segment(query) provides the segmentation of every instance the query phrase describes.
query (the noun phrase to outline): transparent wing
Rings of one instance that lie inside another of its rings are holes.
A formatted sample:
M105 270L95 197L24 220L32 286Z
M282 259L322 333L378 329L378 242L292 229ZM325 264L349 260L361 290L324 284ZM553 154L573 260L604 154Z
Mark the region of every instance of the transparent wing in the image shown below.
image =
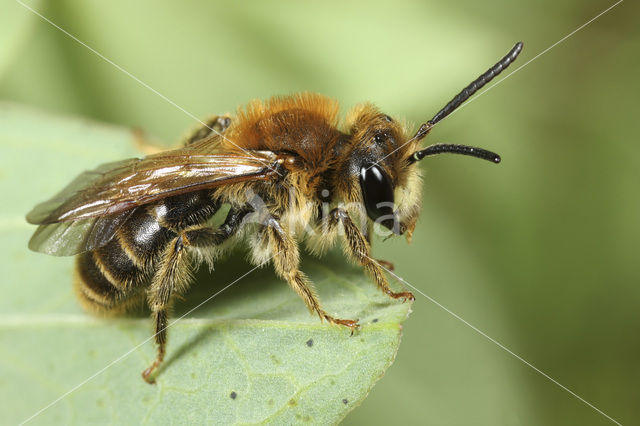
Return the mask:
M272 179L277 173L276 168L285 156L268 151L234 152L212 151L205 153L195 144L188 147L160 153L141 159L136 158L102 165L93 170L84 172L53 198L38 205L27 215L27 222L40 225L28 244L32 250L55 255L71 255L101 247L110 241L116 231L137 207L170 196L242 181Z
M41 225L37 229L31 238L28 245L31 250L58 256L69 256L98 248L107 244L113 237L118 228L125 222L135 210L135 208L113 215L96 217L85 219Z

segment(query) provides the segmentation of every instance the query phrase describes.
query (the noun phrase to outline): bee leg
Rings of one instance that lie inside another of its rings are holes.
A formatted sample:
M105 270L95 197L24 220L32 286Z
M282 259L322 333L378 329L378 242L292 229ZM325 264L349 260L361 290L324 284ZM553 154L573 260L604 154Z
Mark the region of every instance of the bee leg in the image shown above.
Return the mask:
M253 211L251 208L231 208L227 214L224 222L216 229L207 227L185 230L184 233L189 242L192 247L200 249L210 249L220 245L235 234L239 230L242 225L242 220L245 216Z
M231 120L229 116L225 115L222 116L214 115L205 120L202 125L196 128L189 134L185 137L183 145L189 145L208 136L213 132L222 133L229 127Z
M287 282L290 286L302 299L312 314L315 313L319 316L321 320L325 320L331 324L346 326L351 330L351 335L359 327L358 320L348 320L338 319L331 316L321 308L321 304L310 280L299 269L299 253L298 246L293 238L285 231L277 220L271 217L263 230L267 233L270 251L273 255L272 259L276 273Z
M167 148L162 146L158 141L151 140L145 133L142 129L138 127L134 127L132 130L133 138L133 143L138 150L146 155L156 154L163 151L167 150Z
M350 256L364 267L365 271L372 276L380 289L391 298L407 300L416 300L411 292L394 292L390 289L381 264L384 266L384 264L375 260L371 256L370 244L351 219L346 211L340 208L336 208L330 212L330 225L335 226L339 223L343 224L345 234L347 251Z
M147 295L148 303L153 315L155 326L155 340L158 347L157 357L151 365L143 371L142 376L147 383L154 383L153 373L164 359L167 336L168 313L174 293L180 294L186 289L190 276L190 265L185 248L190 244L184 235L180 235L169 244L164 252L158 269L153 278Z
M377 259L376 261L383 267L388 270L390 271L394 271L395 267L393 263L389 261L382 259Z
M187 229L170 244L163 255L161 265L152 282L148 297L150 307L154 316L156 327L155 339L158 346L158 354L156 360L141 374L148 383L153 383L152 374L162 362L165 354L165 348L167 337L167 330L168 309L170 305L172 294L175 298L186 289L190 276L190 265L184 250L187 246L197 249L209 249L221 244L236 233L239 229L245 216L250 213L251 209L239 209L231 208L228 213L224 223L217 229L206 227ZM173 294L177 290L177 294Z

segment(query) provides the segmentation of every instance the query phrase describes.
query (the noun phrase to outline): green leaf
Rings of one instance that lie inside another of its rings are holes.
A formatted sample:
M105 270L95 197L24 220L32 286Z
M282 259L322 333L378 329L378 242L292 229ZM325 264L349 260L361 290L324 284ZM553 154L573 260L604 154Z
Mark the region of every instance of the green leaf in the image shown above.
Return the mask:
M359 319L363 327L352 337L346 328L329 326L310 315L297 295L268 268L256 270L240 278L253 268L245 262L246 248L241 247L217 263L214 273L201 269L186 299L175 306L174 318L178 318L200 304L204 304L170 328L167 359L154 386L144 383L139 374L155 357L151 323L147 316L117 319L96 319L82 312L71 291L72 259L51 257L27 251L27 241L34 228L25 223L24 216L32 206L53 194L78 173L101 163L136 155L130 130L76 119L52 116L20 106L0 102L0 190L4 198L0 219L3 296L0 301L0 398L3 402L3 422L16 423L27 419L77 385L83 385L32 419L33 424L148 423L336 423L359 404L393 361L401 338L401 322L409 315L410 304L388 300L359 269L347 265L343 256L334 252L319 260L304 257L302 267L315 283L326 310L341 318ZM239 281L211 300L206 300L235 280ZM104 367L105 371L84 382Z

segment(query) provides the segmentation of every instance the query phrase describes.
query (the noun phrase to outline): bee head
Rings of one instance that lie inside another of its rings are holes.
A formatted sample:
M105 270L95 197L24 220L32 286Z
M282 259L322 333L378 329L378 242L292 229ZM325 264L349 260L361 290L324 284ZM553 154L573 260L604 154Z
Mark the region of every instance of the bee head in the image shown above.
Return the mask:
M520 41L499 61L466 87L430 120L420 126L414 136L408 138L403 126L388 116L379 112L373 105L365 104L355 108L348 116L352 146L348 174L352 181L351 187L356 186L353 181L357 175L359 190L352 190L352 194L359 193L359 201L365 208L368 218L382 225L397 235L405 234L410 240L420 209L420 178L419 169L413 165L428 156L444 153L464 154L497 163L501 162L500 155L484 149L465 145L449 144L435 144L422 149L417 149L420 142L437 123L449 115L476 92L510 65L517 57L524 46Z
M364 104L356 107L348 114L349 132L351 143L351 150L342 175L349 181L348 201L360 203L369 219L398 235L405 233L409 227L404 220L404 193L413 181L417 181L411 177L418 172L417 168L409 167L406 158L417 148L417 142L407 142L408 138L403 124L384 114L371 104Z

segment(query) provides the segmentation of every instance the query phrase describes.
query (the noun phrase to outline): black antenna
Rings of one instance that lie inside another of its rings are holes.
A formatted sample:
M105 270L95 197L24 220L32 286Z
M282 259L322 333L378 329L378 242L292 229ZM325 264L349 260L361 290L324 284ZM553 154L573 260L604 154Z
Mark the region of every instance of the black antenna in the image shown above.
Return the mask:
M463 145L449 144L435 144L414 153L408 159L409 163L413 163L419 161L425 157L445 153L451 153L472 156L496 163L500 163L501 157L497 154L493 152L480 148Z
M429 121L421 126L415 135L412 139L419 140L425 137L431 128L437 123L449 115L476 92L498 75L514 61L522 50L523 46L523 42L518 42L508 53L505 57L504 57L488 70L466 87L459 93Z

